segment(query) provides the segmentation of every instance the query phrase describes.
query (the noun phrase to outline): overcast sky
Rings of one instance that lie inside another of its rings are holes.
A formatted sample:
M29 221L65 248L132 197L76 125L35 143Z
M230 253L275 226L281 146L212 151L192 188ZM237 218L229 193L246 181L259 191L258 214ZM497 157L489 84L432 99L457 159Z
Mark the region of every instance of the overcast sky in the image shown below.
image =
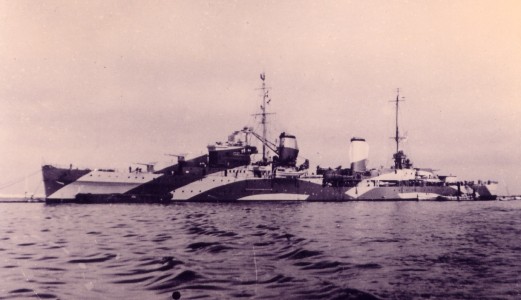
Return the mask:
M32 174L27 189L32 189L42 179L39 170L43 163L71 164L95 168L112 167L126 169L130 163L168 160L164 153L203 153L208 143L224 140L229 133L246 125L257 126L251 114L256 113L261 102L259 73L265 72L272 100L269 109L277 114L270 119L273 140L282 130L297 135L302 156L321 166L347 166L349 139L354 136L365 137L370 146L370 167L390 166L394 145L390 138L394 133L394 106L389 101L395 98L397 87L405 98L400 113L401 130L409 139L402 146L416 166L440 169L439 174L453 174L465 179L495 179L501 181L503 193L521 193L521 2L517 1L127 1L68 1L0 1L0 187ZM0 195L25 189L24 183L0 190Z

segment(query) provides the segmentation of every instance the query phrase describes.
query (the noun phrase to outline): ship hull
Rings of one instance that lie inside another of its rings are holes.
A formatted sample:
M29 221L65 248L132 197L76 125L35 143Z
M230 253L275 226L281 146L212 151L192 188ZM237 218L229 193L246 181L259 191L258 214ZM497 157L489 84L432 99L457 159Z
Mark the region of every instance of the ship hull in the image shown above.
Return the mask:
M451 187L445 186L419 187L376 187L368 190L358 187L338 187L324 186L320 183L308 181L304 179L276 179L250 179L246 180L230 179L222 185L214 187L209 186L205 189L204 180L199 181L198 183L181 187L173 192L173 200L178 201L240 201L244 200L271 201L285 200L290 201L424 201L428 200L436 201L443 197L447 198L452 197L456 200L494 200L483 198L476 199L472 198L457 197L458 191Z
M406 179L414 178L415 170L409 169L380 173L376 176L342 184L329 182L324 176L308 176L280 178L280 174L255 172L256 167L249 165L232 168L208 167L200 163L206 161L206 156L201 156L180 164L172 165L155 173L127 173L103 170L74 170L44 167L43 171L47 194L46 202L72 202L85 203L130 202L206 201L408 201L495 200L494 183L487 182L469 185L459 183L450 185L441 182L420 184ZM57 180L70 180L55 190Z
M473 190L478 192L474 196L462 197L460 191L456 187L443 185L433 186L377 186L370 184L360 184L353 186L333 186L325 185L322 177L284 178L278 178L274 177L264 178L254 176L246 167L239 167L234 169L190 169L190 172L178 174L168 172L156 174L150 173L129 173L107 172L85 170L74 175L79 177L74 181L67 184L49 194L46 199L47 203L62 202L91 203L144 202L197 201L201 202L224 201L387 201L494 200L496 196L484 185L476 185ZM55 174L62 174L67 169L55 169L52 173L44 172L44 180L46 186L60 177ZM177 166L172 166L171 170L177 170Z
M42 167L43 178L46 194L46 202L63 202L82 201L88 198L83 195L95 195L99 197L119 195L126 195L131 191L160 177L162 175L154 174L133 172L135 173L127 173L117 172L113 170L67 169L47 165Z
M43 181L45 190L45 193L47 198L51 195L60 190L64 188L68 185L73 183L83 176L91 172L91 169L73 169L72 167L68 168L61 168L49 165L42 166Z

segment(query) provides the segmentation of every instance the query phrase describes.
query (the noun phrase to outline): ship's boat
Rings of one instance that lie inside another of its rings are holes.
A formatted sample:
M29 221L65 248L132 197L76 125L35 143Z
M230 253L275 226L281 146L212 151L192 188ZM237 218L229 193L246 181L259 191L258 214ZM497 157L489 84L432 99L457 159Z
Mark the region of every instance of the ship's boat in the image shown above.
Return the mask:
M146 164L146 169L137 168L122 172L111 169L83 169L46 165L42 167L47 202L140 202L198 201L275 200L298 201L403 200L495 200L497 182L489 181L468 182L460 180L453 176L439 176L431 169L414 167L412 162L398 145L402 139L399 134L398 121L396 117L396 151L393 157L394 165L388 168L368 169L369 146L366 140L360 137L352 137L349 146L350 168L325 168L317 167L315 171L310 170L309 160L299 158L299 150L296 136L283 131L278 137L278 144L270 142L266 134L268 97L264 74L261 74L263 96L260 116L263 130L259 135L250 127L245 127L230 134L225 142L217 142L207 146L207 154L190 158L185 155L175 155L178 162L155 171L153 164ZM260 153L255 141L261 144L262 154L261 159L255 160ZM396 99L396 113L398 114L399 95Z

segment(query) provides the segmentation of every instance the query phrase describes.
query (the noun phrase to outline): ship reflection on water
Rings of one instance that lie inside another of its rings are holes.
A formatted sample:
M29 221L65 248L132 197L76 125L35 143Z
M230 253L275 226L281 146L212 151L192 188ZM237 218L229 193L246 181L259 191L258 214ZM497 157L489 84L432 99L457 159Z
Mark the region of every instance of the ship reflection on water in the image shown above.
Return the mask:
M23 297L74 299L111 299L123 297L130 299L190 299L197 298L220 299L242 298L281 299L415 299L420 298L453 299L499 298L512 299L520 297L521 243L518 238L521 233L521 201L493 202L410 202L280 203L175 203L170 205L136 204L50 205L46 204L0 203L0 254L0 275L3 279L0 289L0 299L13 299Z

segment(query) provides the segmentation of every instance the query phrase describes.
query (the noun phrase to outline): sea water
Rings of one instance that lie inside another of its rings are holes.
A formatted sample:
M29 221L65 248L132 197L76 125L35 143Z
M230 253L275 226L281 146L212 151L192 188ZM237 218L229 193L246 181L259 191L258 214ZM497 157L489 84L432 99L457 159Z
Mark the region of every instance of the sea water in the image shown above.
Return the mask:
M356 202L334 203L176 203L168 205L144 204L76 204L48 205L41 203L0 203L0 299L34 298L39 299L377 299L521 299L521 201L489 202Z

